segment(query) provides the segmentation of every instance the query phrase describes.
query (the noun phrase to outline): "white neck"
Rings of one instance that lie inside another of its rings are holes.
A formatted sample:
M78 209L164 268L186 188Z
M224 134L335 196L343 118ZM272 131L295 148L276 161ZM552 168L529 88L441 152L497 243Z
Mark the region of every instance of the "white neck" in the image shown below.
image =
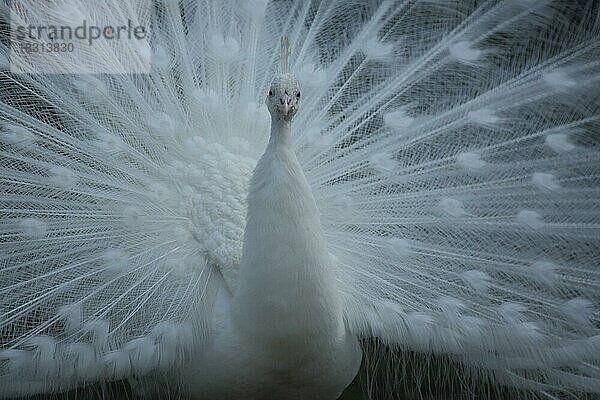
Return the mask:
M268 389L267 393L286 393L286 396L274 394L276 398L336 399L357 373L362 357L358 340L346 331L342 313L342 303L320 225L319 215L312 193L294 153L291 149L291 131L289 121L272 120L270 144L256 166L249 189L247 218L244 236L244 246L237 287L231 302L231 334L235 344L228 348L241 358L241 364L233 370L244 371L250 377L248 381ZM284 392L273 391L280 386ZM297 395L287 396L292 390Z
M290 149L291 143L291 121L285 120L282 118L272 117L271 124L271 136L265 154L270 152L277 148L286 149Z
M294 153L291 149L291 121L273 118L270 141L254 172L249 190L247 219L244 237L244 247L237 290L234 296L235 308L234 322L241 332L255 340L266 342L284 339L288 342L294 337L303 341L312 336L328 337L341 335L343 328L341 304L320 224L319 214L312 193Z

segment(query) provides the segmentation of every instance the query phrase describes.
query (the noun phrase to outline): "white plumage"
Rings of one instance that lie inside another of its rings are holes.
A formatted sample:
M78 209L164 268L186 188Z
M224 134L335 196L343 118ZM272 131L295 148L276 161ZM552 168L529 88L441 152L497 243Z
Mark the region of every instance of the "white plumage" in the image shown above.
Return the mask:
M522 1L450 2L428 1L228 1L175 0L152 2L152 34L143 52L151 53L151 74L85 74L90 59L106 71L143 70L143 58L125 57L101 40L88 48L89 58L22 59L0 46L0 397L28 396L126 380L141 398L175 396L208 399L335 399L354 377L363 358L367 397L393 398L396 389L379 388L368 376L386 366L393 384L417 376L416 381L469 377L459 391L513 388L537 395L583 397L600 393L600 271L599 96L600 10L597 2ZM48 19L117 21L124 15L143 15L136 1L62 2L58 5L23 0L12 17L32 26ZM72 74L10 73L8 60L27 70L65 70ZM441 364L426 372L414 354L432 357ZM1 16L8 17L10 5L0 4ZM443 371L447 359L455 370Z

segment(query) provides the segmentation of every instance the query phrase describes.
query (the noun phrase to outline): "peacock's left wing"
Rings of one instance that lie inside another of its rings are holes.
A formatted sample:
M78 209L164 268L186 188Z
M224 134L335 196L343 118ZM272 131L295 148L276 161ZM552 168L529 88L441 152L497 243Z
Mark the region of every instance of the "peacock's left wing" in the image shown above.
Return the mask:
M347 5L333 2L299 16L293 56L302 81L304 102L294 125L307 127L296 139L296 151L318 203L328 244L339 271L339 284L346 297L346 319L352 332L407 349L448 356L495 382L546 389L599 391L600 333L598 327L600 236L600 155L598 151L600 22L597 1L570 8L559 2L424 2Z

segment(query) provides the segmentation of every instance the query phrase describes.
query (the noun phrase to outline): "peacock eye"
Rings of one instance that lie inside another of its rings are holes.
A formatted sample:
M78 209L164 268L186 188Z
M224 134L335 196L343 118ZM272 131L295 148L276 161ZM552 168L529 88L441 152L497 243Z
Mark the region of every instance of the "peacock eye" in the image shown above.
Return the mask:
M273 96L273 94L272 90L269 90L269 91L268 95L271 96Z
M299 99L301 95L300 92L297 92L296 97Z

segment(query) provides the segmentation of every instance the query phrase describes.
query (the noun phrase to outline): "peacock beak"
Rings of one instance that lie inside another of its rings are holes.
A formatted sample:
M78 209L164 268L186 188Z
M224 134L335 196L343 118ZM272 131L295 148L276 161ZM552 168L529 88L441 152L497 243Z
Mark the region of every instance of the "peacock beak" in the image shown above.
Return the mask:
M286 115L287 116L290 110L293 106L292 101L292 97L291 97L285 92L280 99L284 115Z

